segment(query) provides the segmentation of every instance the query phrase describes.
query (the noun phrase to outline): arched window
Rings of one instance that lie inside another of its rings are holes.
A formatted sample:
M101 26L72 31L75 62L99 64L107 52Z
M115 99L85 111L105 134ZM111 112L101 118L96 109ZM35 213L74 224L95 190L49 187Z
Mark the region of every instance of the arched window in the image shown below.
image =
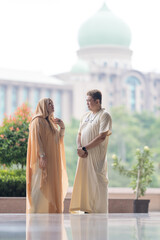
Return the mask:
M136 87L141 84L140 80L136 77L134 76L130 76L126 79L126 83L129 85L130 89L130 106L132 111L135 111L136 109Z

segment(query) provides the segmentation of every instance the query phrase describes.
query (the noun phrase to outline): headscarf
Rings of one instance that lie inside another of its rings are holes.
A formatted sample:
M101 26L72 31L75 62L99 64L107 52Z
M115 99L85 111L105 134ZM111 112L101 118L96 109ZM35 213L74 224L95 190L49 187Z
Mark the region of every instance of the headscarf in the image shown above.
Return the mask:
M35 114L32 119L31 122L36 118L39 117L43 118L48 120L50 126L53 132L55 132L55 128L57 128L57 127L53 122L54 117L53 113L49 115L49 113L47 109L48 104L51 99L49 98L42 98L38 103L37 107L36 108Z

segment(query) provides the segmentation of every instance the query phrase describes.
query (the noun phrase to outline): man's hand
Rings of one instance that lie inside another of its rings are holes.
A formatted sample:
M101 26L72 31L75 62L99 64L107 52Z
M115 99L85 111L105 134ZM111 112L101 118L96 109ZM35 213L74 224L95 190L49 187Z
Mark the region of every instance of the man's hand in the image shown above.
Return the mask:
M39 159L39 167L43 169L47 167L47 160L45 156L41 157Z
M88 156L88 152L83 150L81 149L83 148L78 148L77 151L78 156L82 158L86 158Z

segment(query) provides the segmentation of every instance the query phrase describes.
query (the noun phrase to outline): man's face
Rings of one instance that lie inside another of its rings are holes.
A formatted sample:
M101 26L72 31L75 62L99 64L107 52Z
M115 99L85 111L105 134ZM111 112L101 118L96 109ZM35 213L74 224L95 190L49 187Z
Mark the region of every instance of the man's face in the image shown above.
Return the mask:
M87 105L89 110L93 111L93 109L94 111L97 106L97 100L94 100L91 96L87 96L86 99Z

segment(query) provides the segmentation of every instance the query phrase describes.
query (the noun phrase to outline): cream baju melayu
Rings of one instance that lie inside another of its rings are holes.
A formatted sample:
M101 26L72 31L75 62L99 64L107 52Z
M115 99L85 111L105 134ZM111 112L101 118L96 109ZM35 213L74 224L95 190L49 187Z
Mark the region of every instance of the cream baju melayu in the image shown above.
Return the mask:
M106 155L109 136L111 134L112 122L110 115L104 110L106 109L102 109L95 114L88 112L83 116L80 124L79 133L81 133L81 142L82 146L85 146L94 139L101 133L107 132L107 135L104 141L99 144L95 147L88 150L88 154L87 158L79 158L78 163L76 175L75 179L70 207L70 212L78 211L82 211L92 213L107 213L108 209L108 205L107 190L108 186L107 167L107 160Z

